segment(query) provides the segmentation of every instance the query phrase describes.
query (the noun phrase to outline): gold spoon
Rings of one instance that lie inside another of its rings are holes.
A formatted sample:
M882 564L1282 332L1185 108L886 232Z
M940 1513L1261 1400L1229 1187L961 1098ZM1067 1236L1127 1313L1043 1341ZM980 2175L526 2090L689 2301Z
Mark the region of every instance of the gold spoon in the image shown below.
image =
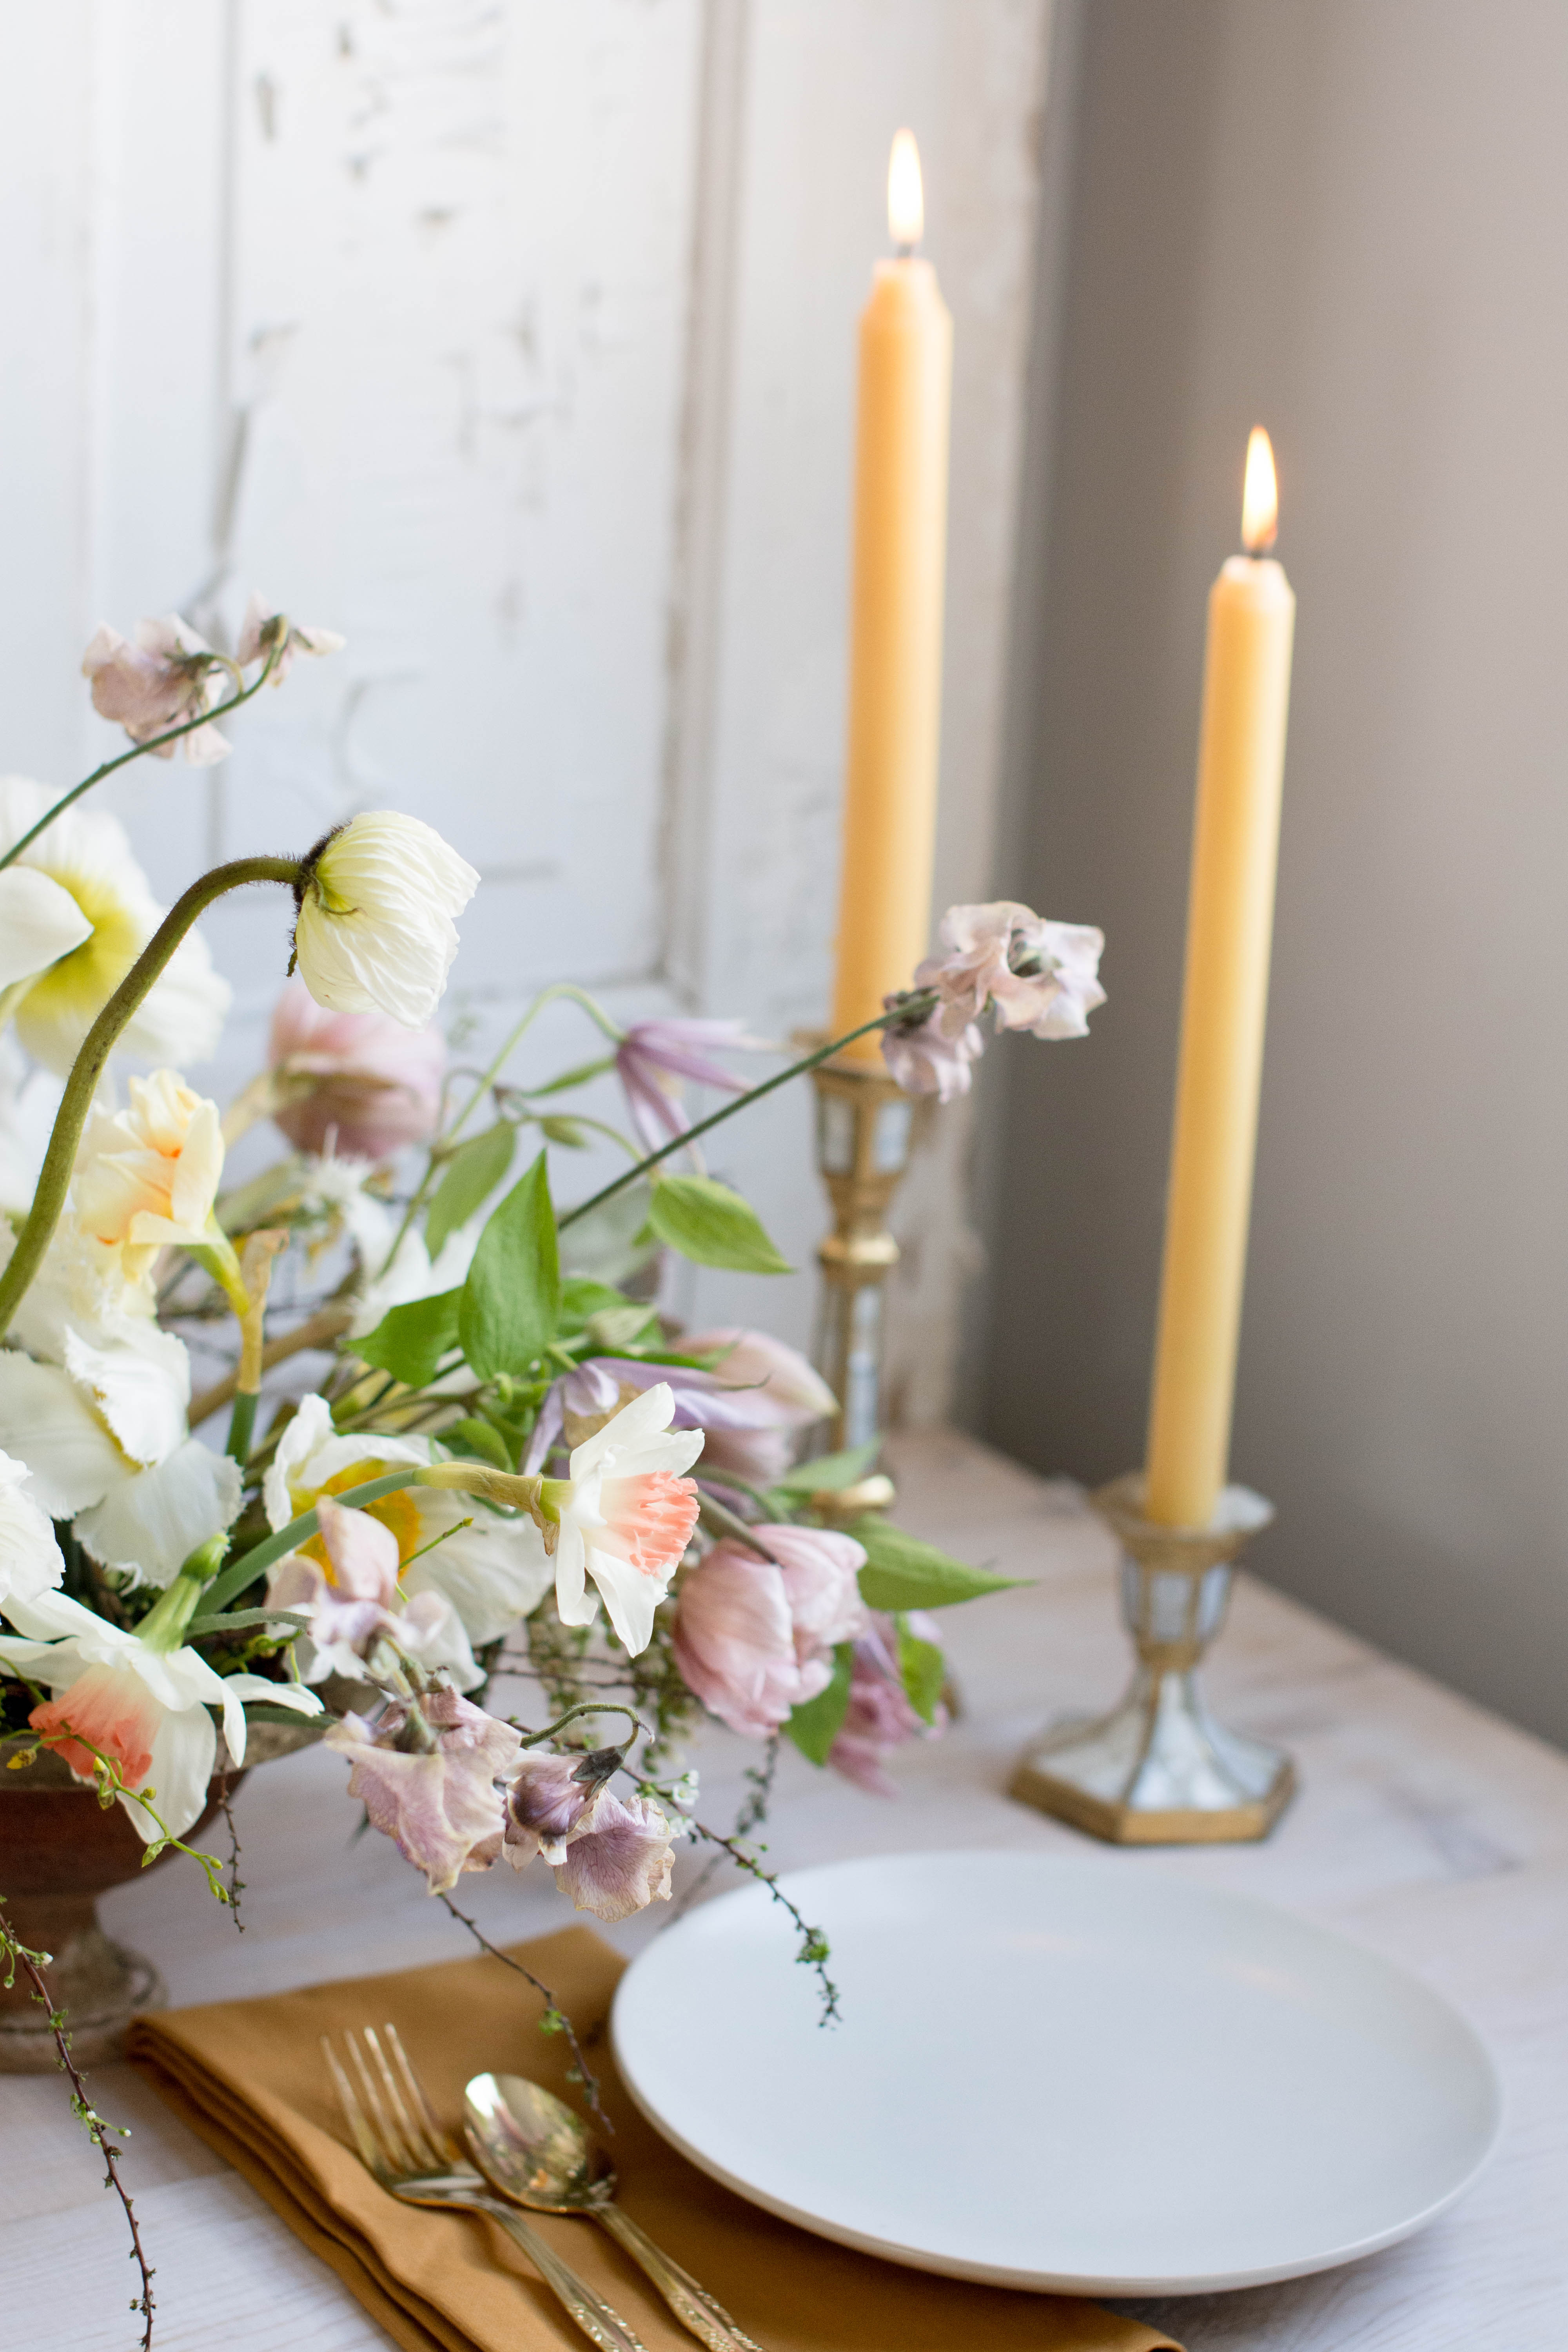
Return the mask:
M606 2154L573 2110L551 2093L524 2077L485 2073L471 2079L465 2090L465 2134L472 2157L493 2188L521 2207L544 2212L581 2214L598 2221L652 2281L679 2322L711 2352L761 2352L710 2294L659 2248L614 2199L616 2177Z

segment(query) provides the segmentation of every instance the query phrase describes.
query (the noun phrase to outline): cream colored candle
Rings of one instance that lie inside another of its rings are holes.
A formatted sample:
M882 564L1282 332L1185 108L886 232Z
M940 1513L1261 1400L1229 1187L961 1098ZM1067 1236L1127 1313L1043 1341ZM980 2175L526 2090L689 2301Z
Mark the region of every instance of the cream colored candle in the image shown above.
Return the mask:
M1148 1451L1146 1513L1161 1524L1197 1528L1209 1522L1226 1478L1265 1028L1295 604L1284 570L1263 552L1274 542L1277 509L1273 460L1267 435L1255 428L1249 444L1243 506L1244 555L1227 560L1210 593L1175 1117Z
M876 1017L888 992L910 987L915 965L928 951L937 792L952 324L931 264L914 253L924 229L919 161L912 134L901 130L894 142L889 181L889 233L899 253L876 264L871 294L860 319L852 595L851 672L843 845L832 1034L842 1035ZM873 1033L846 1056L865 1066L880 1063L879 1039Z

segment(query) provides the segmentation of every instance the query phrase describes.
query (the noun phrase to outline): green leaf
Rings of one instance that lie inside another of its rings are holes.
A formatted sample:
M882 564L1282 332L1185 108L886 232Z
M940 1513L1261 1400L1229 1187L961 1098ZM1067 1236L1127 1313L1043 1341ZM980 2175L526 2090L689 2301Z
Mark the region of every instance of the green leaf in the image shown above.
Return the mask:
M738 1193L711 1178L697 1176L670 1176L654 1183L647 1221L661 1240L697 1264L762 1274L786 1274L793 1270L770 1240L752 1209Z
M910 1633L901 1614L897 1621L897 1658L903 1686L912 1707L924 1722L932 1726L947 1673L942 1650L935 1643Z
M553 1114L541 1117L538 1123L547 1139L559 1145L576 1150L587 1150L591 1139L585 1129L575 1119L564 1115Z
M862 1597L872 1609L888 1612L936 1608L965 1601L1027 1580L1000 1576L963 1563L889 1523L874 1513L858 1519L849 1531L868 1554L858 1579Z
M374 1332L352 1343L353 1351L368 1364L389 1372L411 1388L422 1388L434 1379L444 1357L458 1345L461 1290L456 1289L392 1307Z
M589 1318L587 1335L596 1352L616 1351L629 1348L657 1319L656 1310L646 1303L626 1302L615 1307L603 1310Z
M325 1711L319 1715L311 1715L294 1708L265 1702L245 1701L244 1711L247 1722L275 1724L310 1730L315 1737L320 1737L331 1724L333 1717Z
M833 1680L814 1698L795 1707L783 1728L801 1751L813 1764L823 1766L844 1721L848 1706L853 1664L853 1644L846 1642L836 1648Z
M871 1472L882 1444L879 1437L855 1448L803 1463L784 1472L773 1484L773 1492L793 1496L840 1489L853 1486Z
M553 1339L560 1315L561 1291L555 1218L551 1201L544 1150L492 1213L483 1230L461 1296L458 1329L468 1364L482 1381L505 1373L521 1378Z
M542 1086L518 1089L526 1100L532 1101L585 1084L615 1066L616 1056L612 1054L573 1067Z
M561 1322L563 1330L585 1327L592 1317L601 1312L619 1309L626 1304L624 1293L607 1284L584 1276L573 1276L563 1284Z
M450 1158L426 1218L425 1239L430 1259L434 1262L450 1234L465 1223L506 1176L516 1149L517 1129L504 1119L460 1146Z
M272 1624L303 1630L311 1622L309 1613L290 1610L261 1607L198 1615L185 1627L185 1640L203 1635L223 1634L263 1624Z
M513 1460L499 1431L487 1422L476 1416L464 1417L440 1432L441 1441L458 1453L476 1456L508 1473L514 1469Z

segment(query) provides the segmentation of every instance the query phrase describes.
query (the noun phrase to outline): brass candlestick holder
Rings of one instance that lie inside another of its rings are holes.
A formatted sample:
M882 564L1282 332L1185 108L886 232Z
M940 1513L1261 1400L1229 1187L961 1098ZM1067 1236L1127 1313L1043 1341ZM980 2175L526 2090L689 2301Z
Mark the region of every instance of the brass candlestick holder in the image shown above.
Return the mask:
M1102 1717L1060 1724L1024 1756L1009 1793L1103 1840L1128 1844L1248 1842L1267 1836L1295 1790L1294 1767L1283 1752L1221 1727L1209 1714L1197 1687L1197 1665L1224 1622L1237 1559L1249 1538L1270 1524L1273 1507L1246 1487L1226 1486L1208 1528L1192 1530L1158 1525L1142 1517L1143 1475L1131 1473L1104 1486L1091 1497L1096 1509L1122 1542L1121 1607L1138 1657L1131 1685L1121 1706Z
M831 1450L853 1447L880 1435L884 1424L883 1365L886 1281L900 1253L887 1225L887 1213L910 1156L914 1104L884 1069L836 1059L815 1069L817 1163L831 1202L835 1226L817 1249L822 1278L814 1360L839 1403L829 1438Z

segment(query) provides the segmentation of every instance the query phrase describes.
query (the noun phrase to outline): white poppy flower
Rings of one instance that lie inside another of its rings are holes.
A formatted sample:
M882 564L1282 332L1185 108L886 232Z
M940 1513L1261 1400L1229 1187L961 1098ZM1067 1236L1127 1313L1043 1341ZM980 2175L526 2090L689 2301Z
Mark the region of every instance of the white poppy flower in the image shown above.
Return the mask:
M227 1753L236 1768L245 1761L247 1729L243 1704L247 1699L288 1707L306 1716L322 1711L314 1693L245 1673L222 1677L189 1646L161 1651L58 1592L47 1591L30 1600L7 1599L4 1607L23 1638L0 1636L0 1663L50 1688L54 1698L33 1711L29 1723L80 1779L91 1780L95 1769L94 1748L113 1759L128 1790L147 1789L166 1830L179 1837L198 1819L216 1760L216 1735L208 1706L221 1709ZM118 1799L144 1842L156 1840L159 1828L132 1794Z
M384 1012L412 1030L426 1027L440 997L458 943L453 918L466 907L479 883L479 874L427 824L398 812L360 814L328 837L310 863L296 923L295 946L299 971L317 1002L330 1010L346 1013Z
M14 1595L25 1601L61 1583L64 1565L50 1521L35 1499L24 1491L31 1475L26 1465L0 1452L0 1606Z
M89 929L68 951L57 951L30 981L14 1013L19 1041L35 1058L62 1075L68 1074L89 1029L156 929L166 910L155 901L119 821L104 811L78 806L56 819L4 874L36 871L72 899ZM205 1059L215 1052L230 1000L228 985L214 971L205 941L195 930L187 933L120 1036L121 1049L152 1059L183 1064ZM0 779L0 850L10 846L45 814L58 795L26 779ZM57 901L50 901L56 918L64 918Z
M701 1430L670 1431L675 1404L670 1386L660 1381L635 1398L571 1454L568 1480L544 1482L544 1511L560 1521L554 1560L557 1605L563 1624L591 1623L598 1603L585 1583L590 1577L603 1597L615 1632L631 1654L641 1653L651 1638L654 1615L695 1528L698 1508L695 1484L678 1475L689 1469L703 1448Z
M363 1507L397 1538L400 1565L396 1584L406 1600L429 1591L449 1601L457 1616L444 1637L452 1646L441 1657L462 1689L484 1680L471 1651L497 1639L536 1606L551 1585L552 1570L539 1528L526 1514L500 1518L458 1492L413 1486ZM311 1508L321 1493L337 1496L405 1463L424 1468L437 1457L428 1439L402 1440L376 1433L337 1435L325 1399L308 1395L283 1433L264 1482L263 1497L269 1524L275 1531ZM307 1557L317 1558L325 1548L306 1546Z

